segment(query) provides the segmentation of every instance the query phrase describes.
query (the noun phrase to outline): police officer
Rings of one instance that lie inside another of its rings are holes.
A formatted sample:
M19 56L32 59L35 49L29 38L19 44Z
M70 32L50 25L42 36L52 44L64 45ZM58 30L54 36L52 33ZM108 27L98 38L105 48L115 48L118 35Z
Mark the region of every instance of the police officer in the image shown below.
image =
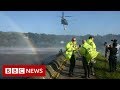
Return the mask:
M88 44L92 46L92 48L96 53L96 44L94 42L94 36L89 36L88 40L87 41ZM90 61L90 66L91 74L94 75L95 75L94 70L93 64L95 63L91 62ZM93 61L94 61L94 60L93 59Z
M69 73L68 75L71 76L73 76L73 72L75 65L75 54L78 48L77 44L76 39L74 36L71 41L67 43L66 48L66 53L65 51L66 57L67 58L65 59L70 60Z
M93 50L97 51L96 50L96 44L94 42L94 36L90 36L87 41L88 44L92 46Z
M82 40L82 44L79 50L82 57L82 61L85 74L84 72L84 76L81 77L88 79L86 78L90 78L90 59L87 58L88 52L91 52L92 48L86 41L87 40Z

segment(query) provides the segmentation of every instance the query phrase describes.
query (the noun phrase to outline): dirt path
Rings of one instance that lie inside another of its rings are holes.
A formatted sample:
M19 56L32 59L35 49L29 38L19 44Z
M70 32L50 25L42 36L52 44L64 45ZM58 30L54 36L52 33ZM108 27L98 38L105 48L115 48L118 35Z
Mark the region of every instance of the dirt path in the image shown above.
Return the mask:
M74 71L74 73L73 77L70 77L68 76L69 66L70 63L68 61L66 64L63 70L62 70L58 79L84 79L86 78L81 78L81 76L84 76L84 71L82 63L82 61L78 60L76 60L76 65ZM96 79L96 77L91 75L90 74L90 79Z

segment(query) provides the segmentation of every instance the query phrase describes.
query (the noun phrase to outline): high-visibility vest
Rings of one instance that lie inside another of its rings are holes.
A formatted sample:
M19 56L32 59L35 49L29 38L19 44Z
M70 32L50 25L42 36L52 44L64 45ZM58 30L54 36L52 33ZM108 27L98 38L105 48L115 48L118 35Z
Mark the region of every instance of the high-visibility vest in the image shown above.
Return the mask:
M94 42L92 39L88 39L87 42L88 44L92 46L93 50L92 54L91 54L93 58L92 59L96 58L99 53L100 52L97 52L95 43Z
M96 46L93 40L92 39L88 39L87 42L88 44L92 46L93 50L97 51L96 50Z
M79 50L82 57L83 55L86 59L89 64L91 60L95 58L98 54L98 51L97 53L94 49L93 51L92 45L91 47L86 41L80 48Z
M72 41L68 43L67 42L65 55L67 60L70 60L74 50L75 51L76 51L78 47L77 44L77 42L75 42L73 43Z

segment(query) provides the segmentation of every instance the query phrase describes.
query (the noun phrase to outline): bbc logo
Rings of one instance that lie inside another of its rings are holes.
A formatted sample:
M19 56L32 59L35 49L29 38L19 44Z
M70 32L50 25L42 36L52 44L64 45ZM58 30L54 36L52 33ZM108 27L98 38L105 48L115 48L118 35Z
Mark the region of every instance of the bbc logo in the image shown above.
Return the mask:
M22 76L23 77L39 76L45 76L46 74L46 66L44 65L3 65L2 68L2 76L5 77L9 76L12 77L10 76L18 77Z
M25 74L25 68L5 68L5 74Z

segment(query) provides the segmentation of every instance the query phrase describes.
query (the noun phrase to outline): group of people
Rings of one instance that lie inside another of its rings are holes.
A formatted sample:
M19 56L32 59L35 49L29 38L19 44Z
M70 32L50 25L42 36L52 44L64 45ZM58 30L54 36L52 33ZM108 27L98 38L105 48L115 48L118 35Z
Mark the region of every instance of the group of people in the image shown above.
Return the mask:
M100 52L97 52L96 48L96 44L94 42L94 38L95 37L91 36L86 40L82 40L82 44L80 45L77 44L77 41L75 37L73 37L71 41L67 43L66 48L66 59L70 61L69 73L68 74L70 77L73 76L74 72L74 70L76 59L75 54L76 52L80 54L82 58L82 60L84 71L84 76L81 76L85 78L90 78L90 75L95 75L94 70L94 66L93 66L96 61L95 59L99 53ZM113 44L109 45L108 46L106 42L105 45L106 49L105 52L105 56L106 58L108 54L107 54L109 51L109 57L108 57L110 72L115 71L116 69L117 61L117 57L118 49L119 47L120 49L120 44L118 48L117 42L116 40L113 40Z
M105 57L108 58L109 64L110 72L113 72L117 70L117 59L119 55L119 52L118 52L120 48L120 45L118 44L116 39L110 41L113 41L113 43L108 45L107 42L104 43L105 47Z
M96 46L94 42L94 38L95 37L91 36L87 39L89 40L82 40L82 44L78 46L77 42L75 37L73 37L71 41L67 43L66 48L66 59L69 60L70 60L70 64L69 71L68 75L71 76L73 76L74 72L73 74L74 70L75 64L76 61L75 58L75 54L76 52L80 53L81 57L82 55L82 60L83 66L85 73L83 77L86 78L90 78L90 74L95 75L94 70L93 64L95 63L94 57L95 58L98 54L98 52L96 50Z

